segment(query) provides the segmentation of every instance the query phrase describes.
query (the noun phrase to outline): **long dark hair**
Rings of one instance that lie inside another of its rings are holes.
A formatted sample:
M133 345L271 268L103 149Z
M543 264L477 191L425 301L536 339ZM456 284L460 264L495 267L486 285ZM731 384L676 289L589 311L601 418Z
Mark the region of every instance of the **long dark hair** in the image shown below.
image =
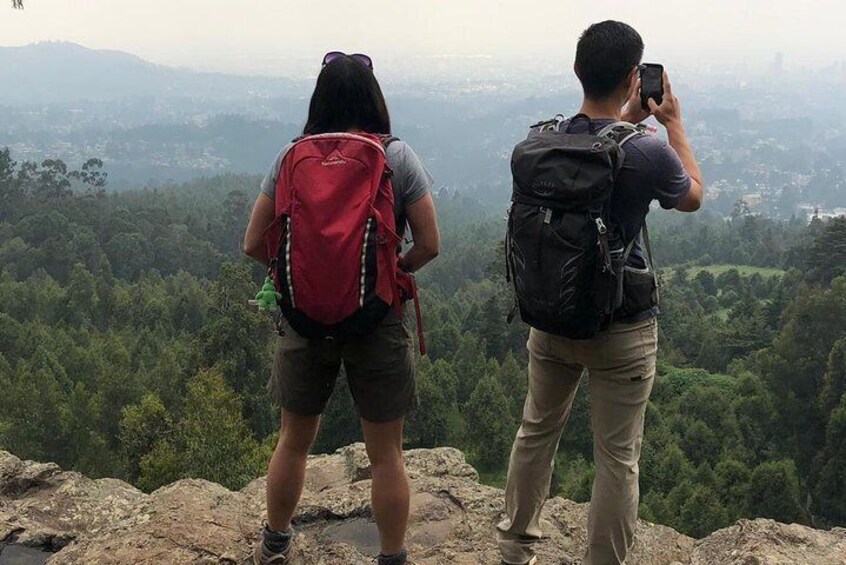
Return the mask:
M303 131L304 135L347 131L351 129L356 129L375 134L391 134L390 117L384 97L372 70L363 64L348 56L343 56L324 66L319 75L310 103L307 121Z

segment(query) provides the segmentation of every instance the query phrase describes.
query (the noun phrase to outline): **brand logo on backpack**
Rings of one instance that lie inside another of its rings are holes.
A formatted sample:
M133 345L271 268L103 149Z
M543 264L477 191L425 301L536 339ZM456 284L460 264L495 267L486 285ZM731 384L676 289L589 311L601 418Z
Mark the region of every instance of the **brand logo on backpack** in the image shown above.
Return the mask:
M343 157L340 153L336 150L323 160L321 164L325 167L345 165L347 161Z
M556 190L556 184L548 181L541 180L537 180L532 184L532 188L536 193L539 197L549 197L554 195Z

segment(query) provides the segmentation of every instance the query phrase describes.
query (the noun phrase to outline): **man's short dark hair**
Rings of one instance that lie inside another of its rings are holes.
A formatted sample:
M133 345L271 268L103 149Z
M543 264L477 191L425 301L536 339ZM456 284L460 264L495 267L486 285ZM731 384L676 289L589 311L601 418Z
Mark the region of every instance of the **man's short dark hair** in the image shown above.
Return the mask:
M633 68L641 62L644 48L643 40L636 30L622 22L608 20L591 25L585 30L578 41L576 53L576 66L585 94L588 98L600 100L608 97L619 87Z

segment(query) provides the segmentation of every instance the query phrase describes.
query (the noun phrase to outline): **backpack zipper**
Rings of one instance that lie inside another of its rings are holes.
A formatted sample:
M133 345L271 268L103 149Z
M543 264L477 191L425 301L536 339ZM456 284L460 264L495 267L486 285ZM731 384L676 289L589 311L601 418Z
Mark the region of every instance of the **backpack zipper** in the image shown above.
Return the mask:
M607 227L601 217L597 217L595 220L599 236L598 241L602 254L602 258L604 262L603 268L603 272L610 273L613 269L610 250L607 239Z
M535 262L537 270L541 270L541 262L544 230L544 226L551 224L552 212L552 208L540 207L538 209L541 215L539 216L540 222L540 231L538 239L536 259Z
M292 238L291 229L292 221L290 216L286 216L285 236L286 240L285 255L286 282L287 284L292 309L296 309L292 276L291 254L292 246Z

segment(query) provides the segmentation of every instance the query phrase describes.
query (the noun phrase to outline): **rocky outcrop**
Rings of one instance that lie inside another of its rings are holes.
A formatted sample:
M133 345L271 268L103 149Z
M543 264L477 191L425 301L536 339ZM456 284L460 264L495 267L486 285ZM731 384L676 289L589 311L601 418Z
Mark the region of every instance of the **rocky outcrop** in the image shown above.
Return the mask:
M92 480L73 472L64 472L55 465L22 461L0 450L0 563L101 564L243 564L258 533L264 510L264 479L258 479L239 492L232 492L216 484L200 480L183 480L146 495L126 483L110 479ZM503 510L502 490L478 484L478 474L455 448L408 451L407 462L413 491L411 524L407 541L417 564L475 565L499 563L493 532ZM378 536L371 516L369 467L362 445L353 445L330 455L311 457L305 492L297 516L296 563L325 565L370 563L378 550ZM697 542L664 526L640 522L632 563L644 565L779 564L846 565L846 530L821 531L765 520L743 521ZM577 563L586 543L587 506L556 497L546 504L542 522L547 536L538 547L541 564Z

